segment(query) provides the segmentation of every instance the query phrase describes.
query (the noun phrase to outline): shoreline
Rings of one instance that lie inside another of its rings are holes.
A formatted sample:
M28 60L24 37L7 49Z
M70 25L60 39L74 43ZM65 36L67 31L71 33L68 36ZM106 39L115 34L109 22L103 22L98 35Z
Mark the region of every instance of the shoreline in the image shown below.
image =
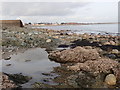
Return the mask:
M10 27L8 28L7 28L2 32L4 36L2 40L3 40L3 44L2 45L4 46L3 51L3 58L9 58L10 53L11 55L19 52L23 52L28 49L39 48L46 48L46 50L44 50L48 52L48 54L52 52L57 50L57 48L61 48L70 47L70 49L80 46L84 48L85 47L89 46L95 49L101 50L102 49L101 53L100 53L101 55L105 53L105 54L112 55L111 51L116 49L116 51L120 52L119 48L120 44L118 40L119 40L119 36L105 35L90 35L86 33L84 34L78 34L80 35L74 34L68 34L67 31L59 31L47 29L43 29L33 28L35 29L30 28L26 27L28 28L11 27ZM118 60L119 62L119 57L116 56L113 60L117 61ZM110 57L106 55L107 58L112 58ZM113 55L112 59L114 57Z
M120 33L118 31L116 32L103 31L99 30L93 30L95 29L91 30L83 30L85 29L81 30L75 29L76 30L72 29L74 30L68 29L67 28L67 27L66 28L66 30L64 27L63 31L69 31L69 33L74 33L81 34L88 33L86 34L90 34L94 35L92 34L99 35L97 34L106 35L112 35L119 36ZM78 25L40 25L42 26L38 25L39 26L35 25L37 26L34 25L30 25L32 26L27 26L33 28L33 29L36 28L41 29L45 29L52 30L61 31L61 29L50 29L51 27L51 26L55 27L53 26L79 26ZM48 28L43 28L46 27Z
M120 23L81 23L79 24L61 24L53 25L55 24L49 25L29 25L32 26L61 26L64 25L62 26L67 25L90 25L103 24L120 24ZM26 26L28 26L27 24Z

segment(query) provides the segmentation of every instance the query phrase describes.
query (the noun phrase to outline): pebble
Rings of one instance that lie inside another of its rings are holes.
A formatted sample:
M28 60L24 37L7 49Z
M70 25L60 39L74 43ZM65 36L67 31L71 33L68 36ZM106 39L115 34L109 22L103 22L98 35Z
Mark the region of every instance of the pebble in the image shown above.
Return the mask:
M102 45L110 45L110 43L108 42L106 42Z
M105 83L108 85L116 85L116 78L114 74L111 74L107 75L105 79Z
M117 44L113 41L110 41L111 46L112 45L116 45Z
M110 52L113 54L118 54L120 52L116 49L114 49Z
M25 62L30 62L32 60L25 60Z
M47 42L51 42L53 40L49 39L47 40L45 41Z
M11 64L7 64L6 66L11 66Z
M7 57L3 60L10 60L11 58L12 57Z

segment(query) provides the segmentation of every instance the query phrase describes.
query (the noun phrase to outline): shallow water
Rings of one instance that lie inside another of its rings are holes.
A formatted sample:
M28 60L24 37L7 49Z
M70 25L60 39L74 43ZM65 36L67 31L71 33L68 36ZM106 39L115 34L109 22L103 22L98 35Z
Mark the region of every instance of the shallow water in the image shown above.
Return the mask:
M66 25L52 26L47 26L33 27L36 28L43 28L57 30L70 30L75 33L81 33L79 34L88 33L96 33L94 34L102 33L100 34L109 33L111 34L118 33L118 25L120 24L94 24L92 25Z
M26 88L27 86L28 88L32 86L30 85L33 84L35 82L40 82L48 84L53 84L51 85L57 84L51 80L53 78L59 75L56 75L58 74L52 73L50 72L54 69L52 68L55 67L59 66L59 64L51 61L48 59L48 55L46 51L44 50L46 49L36 48L35 49L31 49L26 51L23 53L16 53L18 54L11 55L11 59L9 60L2 60L2 71L5 73L13 74L22 73L24 75L26 75L32 77L32 78L28 83L21 85ZM42 75L42 73L49 73L52 75L48 76ZM44 82L43 78L44 79L46 78L50 80L48 82ZM10 66L6 66L6 65L10 64L11 64Z

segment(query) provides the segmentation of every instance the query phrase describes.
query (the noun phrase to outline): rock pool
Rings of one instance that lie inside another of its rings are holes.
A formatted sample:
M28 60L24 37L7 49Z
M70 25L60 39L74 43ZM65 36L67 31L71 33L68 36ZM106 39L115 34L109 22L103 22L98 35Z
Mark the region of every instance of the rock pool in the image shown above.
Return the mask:
M46 49L37 48L33 48L35 49L31 49L24 51L26 52L21 52L14 54L9 57L12 57L8 60L6 60L2 59L2 72L9 74L17 74L22 73L24 75L32 77L32 79L27 83L20 85L23 87L28 88L26 87L31 88L31 84L34 84L36 82L41 82L47 84L54 85L58 84L54 82L51 80L58 76L56 73L51 73L51 72L55 66L56 67L60 65L60 64L53 62L48 59L48 53L44 50ZM49 73L51 75L46 75L45 73ZM46 79L49 81L44 80Z

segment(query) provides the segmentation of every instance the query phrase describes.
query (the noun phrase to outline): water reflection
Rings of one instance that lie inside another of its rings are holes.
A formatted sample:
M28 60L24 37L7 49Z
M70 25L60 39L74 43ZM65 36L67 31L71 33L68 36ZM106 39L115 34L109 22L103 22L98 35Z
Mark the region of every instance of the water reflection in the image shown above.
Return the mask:
M47 77L41 74L44 73L50 73L53 69L53 67L55 67L59 66L59 64L54 62L52 62L48 59L48 55L46 51L44 50L46 49L36 48L35 49L31 49L26 51L23 53L18 53L17 55L13 54L15 55L11 55L11 59L9 60L1 60L3 61L2 64L3 64L2 67L3 72L12 74L21 73L24 75L27 75L32 77L34 79L30 80L31 81L27 84L31 84L38 81L41 82L43 78ZM56 74L49 76L49 78L53 78L57 76ZM52 80L51 82L53 83Z

